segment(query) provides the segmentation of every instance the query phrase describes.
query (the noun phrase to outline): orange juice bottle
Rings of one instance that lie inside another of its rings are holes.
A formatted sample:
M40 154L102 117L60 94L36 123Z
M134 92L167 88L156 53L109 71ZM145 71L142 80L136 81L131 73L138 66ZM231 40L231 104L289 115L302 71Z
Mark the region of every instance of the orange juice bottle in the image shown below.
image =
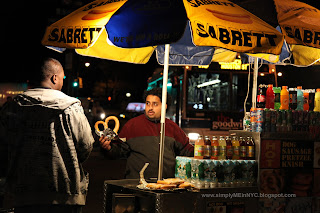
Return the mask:
M280 101L281 103L280 110L288 110L289 108L289 92L287 88L287 86L282 86L282 89L280 93Z
M218 160L219 152L220 151L219 148L219 144L218 140L216 136L212 136L211 145L212 150L211 153L211 159L213 159Z
M197 140L195 141L194 154L194 158L199 159L203 159L204 157L204 140L202 136L199 136Z

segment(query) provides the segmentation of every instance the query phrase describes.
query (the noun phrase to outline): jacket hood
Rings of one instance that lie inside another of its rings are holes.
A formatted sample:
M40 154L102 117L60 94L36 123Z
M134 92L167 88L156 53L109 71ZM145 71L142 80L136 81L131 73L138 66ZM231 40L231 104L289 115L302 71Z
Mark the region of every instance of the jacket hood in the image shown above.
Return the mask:
M36 88L34 89L30 89L15 98L15 101L21 106L36 106L34 105L50 108L52 109L63 110L75 103L80 103L80 100L77 99L69 96L60 91L52 89L40 88Z

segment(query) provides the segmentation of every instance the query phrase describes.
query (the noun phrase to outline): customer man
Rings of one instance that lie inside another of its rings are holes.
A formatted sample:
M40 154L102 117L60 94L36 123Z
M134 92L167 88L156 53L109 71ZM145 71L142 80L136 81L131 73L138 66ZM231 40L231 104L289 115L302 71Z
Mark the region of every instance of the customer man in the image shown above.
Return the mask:
M118 144L113 143L106 137L99 138L102 148L106 149L108 154L115 158L127 158L126 178L139 178L139 172L146 162L150 163L145 172L145 178L157 177L158 171L159 150L160 134L160 126L161 106L162 90L159 88L158 88L145 92L145 114L134 118L128 121L122 129L118 136L126 142ZM193 156L193 146L189 144L189 140L184 133L175 123L166 118L165 125L164 159L163 168L163 178L174 177L175 171L175 156Z
M63 85L64 71L60 62L51 58L47 58L42 64L38 88L30 89L13 99L13 109L9 111L3 109L0 119L2 137L7 141L9 148L9 165L7 177L8 191L13 196L15 208L15 213L40 213L57 212L62 213L81 212L81 206L85 205L86 195L88 187L88 176L83 170L81 165L89 156L94 141L89 124L84 114L83 109L79 100L66 95L61 90Z

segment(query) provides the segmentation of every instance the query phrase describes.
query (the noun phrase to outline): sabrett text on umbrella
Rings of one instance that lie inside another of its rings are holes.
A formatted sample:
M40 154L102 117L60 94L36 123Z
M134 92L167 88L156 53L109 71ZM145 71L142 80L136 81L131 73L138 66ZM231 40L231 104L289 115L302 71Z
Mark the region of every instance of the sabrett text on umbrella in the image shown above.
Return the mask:
M291 26L283 26L288 37L299 40L304 43L307 44L309 44L320 45L320 32L314 31L312 31L308 29L295 28Z
M276 44L275 40L278 36L275 34L270 34L259 32L240 31L233 29L228 29L224 27L209 25L211 24L207 24L206 28L204 25L199 22L196 23L197 26L196 31L199 36L205 38L210 36L212 38L216 39L225 44L238 45L236 46L252 47L252 38L255 38L256 40L257 47L262 47L262 39L266 39L269 43L270 46L276 46Z
M102 28L98 27L77 27L75 28L52 28L48 40L51 41L66 43L91 43L95 33L99 33Z
M193 7L198 7L202 5L209 5L211 4L225 6L230 6L235 7L235 5L231 2L220 1L214 0L187 0L191 5Z

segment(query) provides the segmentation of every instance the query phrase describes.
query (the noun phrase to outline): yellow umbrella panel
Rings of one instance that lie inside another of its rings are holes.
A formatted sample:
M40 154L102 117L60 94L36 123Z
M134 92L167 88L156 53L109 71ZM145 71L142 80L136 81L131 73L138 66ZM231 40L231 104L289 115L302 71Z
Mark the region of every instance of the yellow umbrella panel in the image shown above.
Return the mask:
M274 0L276 7L278 17L278 21L283 32L287 43L292 44L299 44L316 48L320 48L320 10L317 9L307 4L301 2L290 0Z
M47 28L44 36L42 42L42 44L46 46L50 46L70 48L86 48L91 46L97 39L102 32L106 23L110 20L111 16L127 1L125 0L119 0L115 2L112 0L98 0L82 7L60 20L56 22Z
M225 48L236 52L257 53L263 53L280 54L283 41L283 35L274 28L254 15L235 4L226 0L222 2L214 1L208 1L184 0L184 3L187 15L191 23L194 44L198 46L213 46Z
M107 42L107 34L105 30L106 29L103 29L100 36L99 37L95 43L90 47L86 49L77 49L75 50L78 54L86 56L94 57L111 60L125 62L141 64L144 64L148 62L151 56L154 51L155 47L132 48L122 48L111 45Z

